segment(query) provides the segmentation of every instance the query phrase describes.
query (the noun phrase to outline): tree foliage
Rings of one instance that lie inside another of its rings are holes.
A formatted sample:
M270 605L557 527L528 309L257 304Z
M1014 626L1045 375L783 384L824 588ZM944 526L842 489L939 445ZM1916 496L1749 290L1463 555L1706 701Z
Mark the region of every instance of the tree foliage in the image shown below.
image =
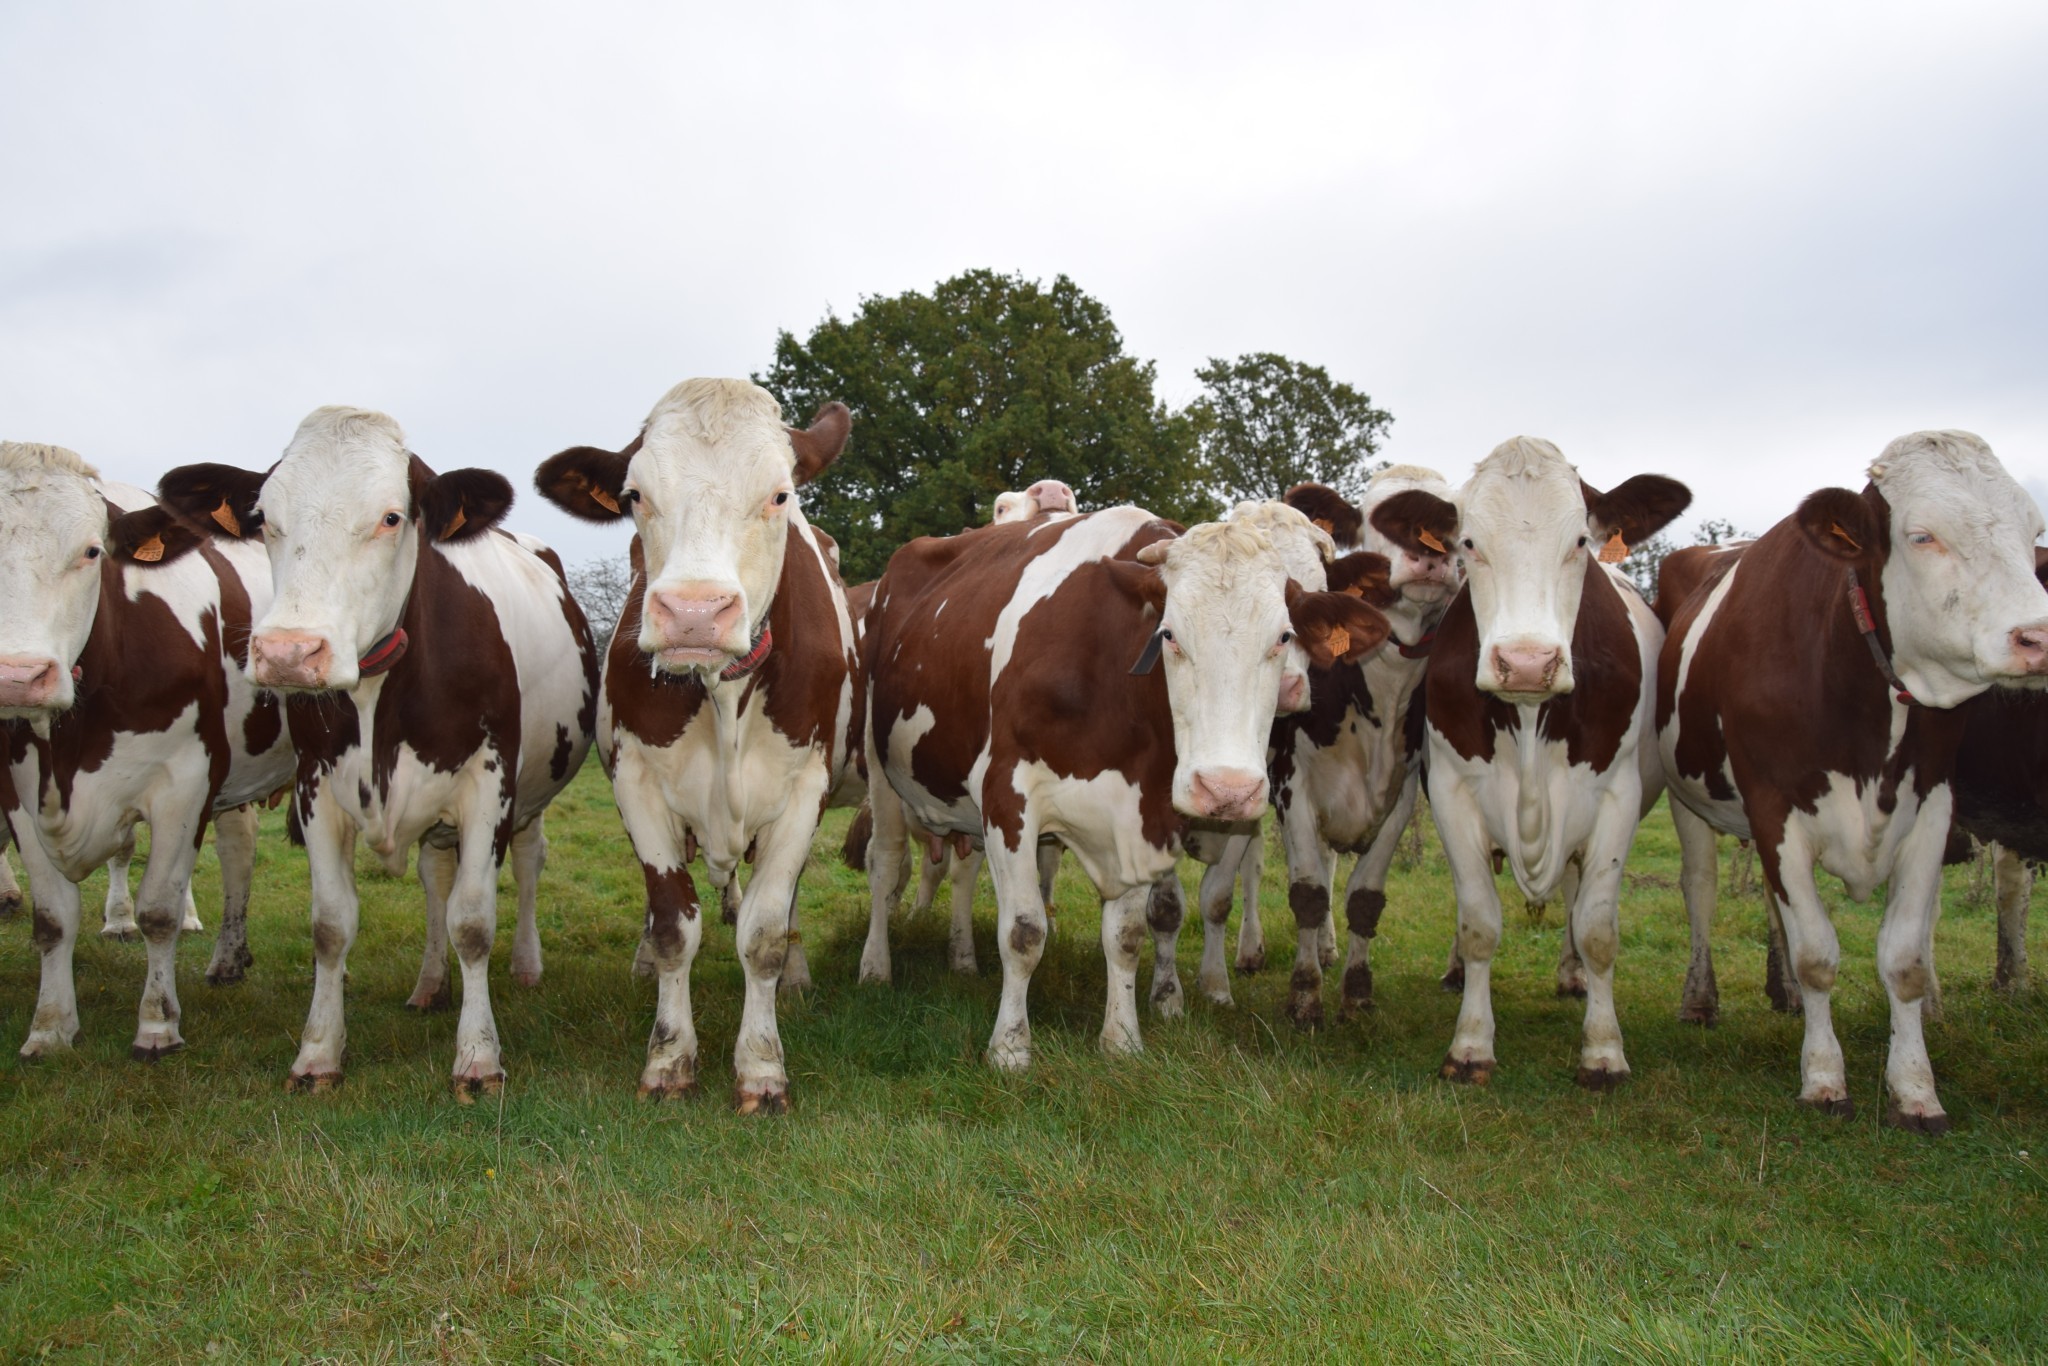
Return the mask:
M754 377L801 423L826 399L844 400L856 414L852 437L840 459L803 494L807 517L841 542L843 576L850 583L877 577L896 548L918 535L950 534L988 520L995 495L1050 476L1070 484L1086 509L1129 502L1186 522L1215 515L1200 475L1194 422L1169 411L1154 398L1154 366L1127 355L1107 309L1062 275L1049 284L978 269L945 281L928 292L865 298L852 318L829 316L804 339L782 332L768 373Z
M1327 484L1355 502L1362 496L1368 477L1386 463L1373 460L1393 419L1364 393L1331 378L1326 370L1269 351L1243 355L1230 362L1213 357L1196 375L1207 391L1188 409L1198 426L1207 488L1227 506L1246 499L1275 499L1296 483L1311 481Z
M572 594L583 611L600 650L607 647L630 590L631 574L628 556L623 555L581 562L566 569L566 578Z
M1634 582L1645 598L1654 601L1657 591L1657 583L1662 561L1679 547L1665 534L1660 532L1634 548L1618 567ZM1733 523L1726 520L1709 518L1701 522L1692 540L1691 545L1718 545L1728 541L1750 538L1751 533L1737 530Z

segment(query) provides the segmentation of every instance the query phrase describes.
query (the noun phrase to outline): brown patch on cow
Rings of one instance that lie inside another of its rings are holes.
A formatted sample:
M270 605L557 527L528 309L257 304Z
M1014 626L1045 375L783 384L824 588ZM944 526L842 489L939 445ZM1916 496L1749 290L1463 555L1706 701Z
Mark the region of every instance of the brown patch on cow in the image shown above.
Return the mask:
M62 943L63 933L59 922L38 904L32 912L31 939L36 948L43 953L50 953Z
M1179 930L1184 918L1184 896L1177 875L1169 875L1155 883L1148 896L1146 918L1149 926L1156 932L1171 933Z
M1386 905L1386 897L1382 889L1360 888L1349 895L1346 906L1347 926L1354 935L1368 939L1376 936L1377 928Z
M1028 956L1035 952L1044 941L1046 932L1043 924L1033 917L1020 914L1013 923L1010 939L1012 949L1019 954Z
M683 949L682 921L696 919L699 913L699 898L687 864L668 871L660 871L643 862L641 866L646 896L646 921L648 938L658 961L670 964L678 962Z
M842 864L853 871L863 872L867 870L868 846L872 838L874 817L871 805L864 801L850 823L842 844Z
M1838 965L1829 963L1815 955L1803 952L1796 957L1795 972L1799 981L1806 989L1824 993L1831 991L1838 973Z
M327 920L315 920L312 926L312 938L317 960L331 960L343 953L348 940L339 927Z
M1896 974L1891 984L1895 992L1900 999L1909 1003L1920 1000L1928 994L1932 978L1924 962L1916 959Z
M464 921L453 928L452 938L459 958L466 963L480 962L488 958L493 939L491 926Z
M1359 961L1350 964L1346 967L1341 984L1343 1007L1346 1012L1371 1009L1373 1005L1373 976L1369 962Z
M558 782L565 781L569 775L569 766L574 754L574 745L567 726L558 723L556 728L557 732L557 740L549 762L550 775Z
M1289 903L1298 927L1302 929L1313 929L1322 926L1329 917L1330 898L1328 889L1316 882L1296 881L1289 885Z

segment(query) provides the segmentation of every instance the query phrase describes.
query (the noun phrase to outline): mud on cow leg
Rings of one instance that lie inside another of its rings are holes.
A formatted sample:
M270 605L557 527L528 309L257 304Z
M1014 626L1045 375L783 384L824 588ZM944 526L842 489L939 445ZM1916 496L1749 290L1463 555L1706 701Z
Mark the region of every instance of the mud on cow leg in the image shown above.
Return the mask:
M2029 974L2026 939L2033 873L2023 858L2005 846L1994 846L1993 858L1997 908L1997 952L1994 986L2000 991L2021 992L2028 988Z
M1330 901L1328 886L1315 882L1297 881L1290 884L1289 901L1297 926L1297 951L1289 985L1289 993L1285 1008L1288 1019L1298 1030L1318 1029L1323 1024L1321 933L1329 919Z
M1346 900L1346 919L1351 938L1342 983L1340 1018L1346 1019L1371 1010L1374 1004L1370 948L1386 904L1385 892L1376 888L1365 887L1352 890Z
M453 1006L452 980L448 968L449 951L447 909L453 891L457 862L454 847L431 834L420 841L416 871L423 890L425 936L420 970L414 988L404 1005L415 1011L428 1012L447 1010Z
M1178 1018L1185 1013L1183 989L1177 967L1177 937L1184 918L1184 896L1177 870L1172 870L1149 889L1146 905L1146 920L1153 933L1155 953L1150 999L1154 1011L1162 1019Z
M220 928L205 979L216 987L240 983L254 960L247 944L247 909L253 878L254 847L258 828L258 809L252 803L216 815L214 822L216 851L222 874L223 904Z
M675 851L663 851L656 856L675 865L664 870L642 861L648 919L642 939L657 986L655 1013L638 1090L640 1097L657 1100L693 1097L698 1091L698 1044L690 1001L690 969L701 943L702 923L696 888L688 868Z

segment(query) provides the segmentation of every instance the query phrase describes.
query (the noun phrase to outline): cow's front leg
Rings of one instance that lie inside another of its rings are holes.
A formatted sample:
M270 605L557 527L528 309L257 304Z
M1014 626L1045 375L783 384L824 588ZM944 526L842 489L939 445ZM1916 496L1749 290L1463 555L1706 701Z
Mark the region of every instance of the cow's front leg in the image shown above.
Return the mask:
M886 984L892 979L888 930L889 918L899 903L904 885L908 835L906 814L901 799L891 787L871 738L868 745L872 831L867 854L867 867L870 884L870 923L860 962L859 982Z
M497 920L496 898L500 849L497 843L496 801L477 801L461 829L455 881L447 906L447 923L464 983L458 1016L452 1086L457 1099L467 1103L478 1094L496 1094L505 1082L500 1040L490 1000L489 967Z
M206 973L207 982L215 987L240 983L254 959L247 942L247 910L252 887L254 854L259 821L259 810L253 802L214 815L215 848L222 879L223 905L219 935Z
M2026 939L2033 875L2025 860L2014 851L2001 845L1995 845L1993 856L1997 909L1997 953L1994 986L2001 991L2024 991L2028 985L2029 973Z
M690 971L703 937L701 909L694 882L665 812L653 813L645 824L628 823L646 888L646 933L643 940L652 958L657 991L654 1022L650 1032L646 1061L638 1088L640 1096L667 1100L695 1095L698 1088L698 1047L690 996Z
M1103 904L1101 938L1108 970L1104 1023L1100 1039L1102 1050L1112 1053L1135 1053L1143 1050L1136 1001L1136 976L1145 926L1146 908L1157 884L1142 884Z
M978 974L978 960L974 942L972 913L974 896L985 861L985 853L971 848L964 857L942 857L938 865L925 858L922 862L927 873L950 863L951 915L949 930L949 963L953 971L968 975ZM918 896L929 906L929 898L925 886L925 878L921 875Z
M805 770L796 780L782 815L756 834L757 860L738 911L736 939L744 975L744 1002L734 1056L736 1110L743 1114L786 1112L789 1086L776 1019L776 995L789 947L789 909L816 830L818 812L827 785L821 762Z
M1344 905L1348 937L1344 969L1341 979L1340 1020L1371 1009L1374 1001L1370 950L1386 905L1385 886L1391 866L1416 805L1420 778L1412 773L1405 780L1393 809L1384 816L1365 853L1356 862L1345 886Z
M35 1060L72 1047L79 1030L73 971L73 954L80 921L80 889L47 858L37 834L15 831L33 903L31 937L41 957L39 994L29 1033L19 1052L24 1059Z
M799 888L792 888L787 914L787 952L778 983L778 991L785 993L798 993L811 989L813 981L809 968L799 921Z
M537 894L548 851L548 844L545 834L545 812L514 834L510 848L510 855L518 901L515 932L510 958L510 968L514 981L525 987L539 986L542 975L542 951L537 926Z
M1018 846L1012 850L1003 832L990 828L985 833L985 851L998 907L997 946L1004 973L998 1011L987 1054L988 1064L1001 1070L1020 1071L1030 1065L1031 1037L1027 1000L1030 980L1042 957L1048 930L1045 909L1037 884L1036 851L1037 832L1027 805Z
M1478 807L1455 777L1431 785L1430 802L1453 879L1457 908L1456 952L1462 965L1462 1000L1453 1040L1441 1067L1441 1076L1456 1081L1483 1084L1490 1080L1496 1066L1494 1047L1495 1027L1490 997L1490 968L1501 934L1501 905L1491 863L1492 841Z
M1259 913L1259 897L1263 873L1264 851L1264 834L1260 831L1240 869L1242 909L1235 960L1238 971L1248 974L1262 971L1266 959L1265 939Z
M1324 1015L1322 999L1323 973L1322 939L1330 919L1330 893L1336 862L1336 852L1326 846L1312 821L1297 822L1306 832L1289 834L1289 902L1297 927L1296 954L1290 978L1286 1014L1297 1029L1314 1030L1322 1026Z
M1896 855L1885 913L1878 933L1877 966L1890 1003L1891 1035L1885 1075L1891 1098L1885 1122L1899 1128L1931 1135L1946 1133L1950 1123L1939 1101L1924 1036L1923 1014L1936 993L1931 945L1933 920L1938 911L1943 850L1950 824L1951 792L1944 786L1931 793Z
M1678 1011L1679 1020L1712 1027L1718 1020L1718 991L1711 946L1711 930L1718 894L1718 847L1716 833L1706 820L1689 809L1673 795L1668 805L1681 850L1681 888L1688 915L1690 938L1690 959Z
M314 795L311 814L303 828L311 888L311 918L314 959L314 986L307 1020L288 1082L288 1089L315 1094L332 1090L342 1083L346 1035L344 1003L347 954L358 929L359 904L354 881L353 859L357 828L354 824L324 792Z
M140 1061L154 1061L185 1046L179 1029L180 1011L176 988L176 946L190 902L190 884L203 830L205 809L210 799L202 779L185 807L151 813L152 845L136 902L136 922L146 943L146 975L131 1056Z
M1831 993L1839 968L1839 942L1814 881L1814 853L1789 821L1781 831L1756 830L1758 851L1767 887L1774 898L1785 939L1785 957L1797 986L1805 1020L1801 1057L1800 1102L1839 1117L1850 1118L1855 1111L1847 1089L1844 1057L1831 1023Z
M0 920L9 919L18 914L23 904L22 891L5 852L10 832L4 821L0 821Z
M415 1011L435 1011L449 1009L454 1001L448 969L449 946L447 925L448 905L453 892L458 860L453 844L435 842L438 836L421 840L418 848L417 873L423 892L425 936L421 965L416 984L405 1005Z
M1197 894L1198 906L1203 922L1203 948L1198 980L1199 989L1214 1004L1227 1006L1234 1004L1226 957L1227 923L1232 907L1240 867L1226 858L1204 867ZM1263 960L1263 945L1261 941L1258 957Z
M101 933L103 937L123 942L133 942L141 936L135 917L135 904L130 885L131 866L135 853L134 830L132 826L125 833L122 844L106 863L108 882Z
M1631 784L1623 783L1604 795L1593 835L1577 865L1580 875L1564 879L1570 892L1567 932L1581 966L1586 1004L1577 1084L1590 1090L1609 1090L1627 1081L1630 1075L1614 1001L1613 982L1619 943L1618 905L1625 857L1632 841L1641 795Z
M1144 905L1145 918L1153 933L1155 953L1150 998L1153 1009L1160 1018L1178 1018L1184 1014L1184 995L1177 967L1177 937L1184 918L1184 895L1176 867L1151 886ZM1225 862L1235 863L1226 855Z

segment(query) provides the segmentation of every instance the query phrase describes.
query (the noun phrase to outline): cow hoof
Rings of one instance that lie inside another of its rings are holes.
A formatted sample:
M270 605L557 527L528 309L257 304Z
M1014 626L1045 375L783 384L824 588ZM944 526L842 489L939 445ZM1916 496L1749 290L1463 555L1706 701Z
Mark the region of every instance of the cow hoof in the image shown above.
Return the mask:
M1326 971L1335 965L1337 958L1336 950L1332 947L1319 947L1317 956L1320 967Z
M540 969L536 968L529 971L514 970L512 974L513 979L519 986L527 988L536 988L541 984L542 976Z
M1235 965L1238 972L1245 975L1252 975L1263 971L1266 965L1266 954L1263 947L1251 955L1238 955Z
M446 979L435 989L431 991L418 987L405 1003L406 1008L423 1013L443 1011L452 1008L452 985Z
M211 987L222 987L239 985L245 981L245 966L237 962L230 962L210 967L206 974L206 980Z
M285 1088L287 1093L307 1095L323 1095L338 1091L343 1084L343 1075L340 1071L315 1073L293 1074L288 1077Z
M696 1078L665 1079L652 1082L644 1080L639 1084L637 1095L641 1100L652 1102L684 1101L697 1099L701 1093Z
M1465 986L1465 975L1462 968L1447 971L1440 979L1440 988L1447 993L1462 993Z
M737 1114L769 1116L787 1114L789 1107L789 1097L786 1085L769 1084L751 1089L743 1083L736 1085L734 1105Z
M1798 1103L1828 1116L1846 1121L1854 1118L1855 1110L1854 1101L1845 1095L1836 1097L1823 1096L1814 1098L1800 1097Z
M1718 1025L1718 1005L1710 1003L1705 1004L1682 1004L1678 1011L1677 1017L1680 1022L1711 1028Z
M1323 1004L1319 994L1305 996L1297 994L1291 997L1286 1008L1286 1014L1291 1024L1298 1030L1311 1033L1321 1028L1324 1022Z
M1222 982L1206 982L1200 984L1201 994L1213 1005L1224 1007L1234 1007L1234 998L1226 977Z
M119 942L128 943L137 942L140 938L139 928L132 923L125 925L110 925L103 927L101 934L103 938Z
M1930 1114L1915 1114L1905 1111L1894 1101L1887 1110L1885 1121L1887 1126L1929 1137L1936 1137L1948 1133L1951 1127L1949 1116L1938 1110Z
M800 993L812 989L813 981L806 965L797 964L793 966L786 966L778 978L778 992L785 995Z
M153 1063L172 1053L182 1050L185 1045L181 1037L144 1042L138 1041L131 1045L131 1060L139 1062Z
M1615 1090L1629 1081L1631 1074L1626 1070L1615 1070L1603 1067L1593 1067L1581 1066L1576 1073L1576 1082L1581 1088L1594 1092L1603 1092Z
M949 959L949 969L956 974L971 976L978 976L978 957L970 951L964 954L957 953L952 954Z
M1347 996L1341 999L1338 1018L1340 1022L1348 1022L1359 1017L1372 1013L1374 1009L1374 1000L1369 996L1361 998Z
M1582 981L1569 982L1565 981L1558 981L1556 988L1556 995L1561 998L1585 999L1587 993L1585 985Z
M1445 1080L1469 1085L1484 1086L1489 1083L1495 1071L1496 1063L1490 1059L1469 1059L1461 1060L1447 1055L1440 1069L1440 1077Z
M180 934L194 934L204 932L204 924L195 916L191 916L182 922L180 929Z
M25 1042L19 1052L20 1058L25 1062L33 1063L43 1061L56 1054L70 1051L73 1046L72 1039L56 1034L32 1035Z
M721 923L730 926L736 926L737 920L737 908L733 906L727 906L722 909L719 919Z
M499 1095L502 1091L506 1075L501 1070L495 1073L469 1076L456 1075L451 1078L451 1088L455 1099L458 1103L466 1105L473 1104L478 1095Z
M0 919L10 919L18 915L24 904L24 900L20 892L11 892L0 895Z

